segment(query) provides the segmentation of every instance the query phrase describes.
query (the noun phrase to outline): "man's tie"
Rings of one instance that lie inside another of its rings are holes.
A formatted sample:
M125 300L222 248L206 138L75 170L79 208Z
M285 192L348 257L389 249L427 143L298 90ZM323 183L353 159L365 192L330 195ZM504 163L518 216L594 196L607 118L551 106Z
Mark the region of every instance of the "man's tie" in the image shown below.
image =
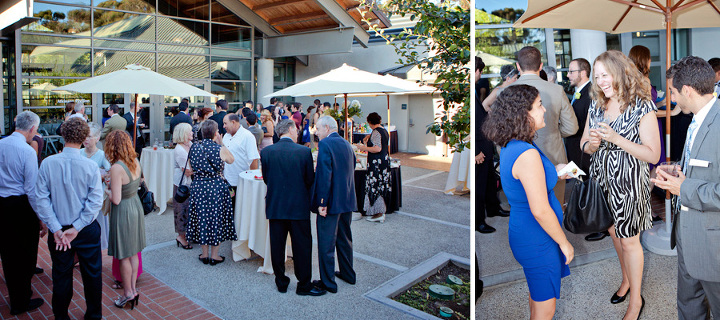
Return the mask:
M685 144L683 152L683 157L682 172L687 175L687 165L689 162L690 155L689 155L692 148L693 141L692 136L697 128L698 124L694 116L692 121L688 128ZM675 212L679 212L681 207L681 200L679 196L678 196L675 203Z

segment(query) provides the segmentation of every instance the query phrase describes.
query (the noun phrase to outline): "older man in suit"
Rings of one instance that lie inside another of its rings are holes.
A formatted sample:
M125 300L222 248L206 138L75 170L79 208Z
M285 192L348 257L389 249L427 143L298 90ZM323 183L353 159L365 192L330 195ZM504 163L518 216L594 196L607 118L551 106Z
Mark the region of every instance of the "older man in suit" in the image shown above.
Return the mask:
M127 126L127 121L123 117L119 115L119 107L115 104L113 104L108 107L107 112L110 117L105 123L101 135L100 139L104 140L105 138L110 132L118 130L125 130Z
M720 226L720 148L716 140L720 133L720 101L713 95L714 83L714 72L708 63L701 58L690 56L682 59L667 71L667 77L671 79L670 95L684 113L693 113L693 119L688 129L683 153L677 178L661 168L657 171L658 177L652 180L657 186L674 193L675 211L674 222L671 238L671 247L677 246L678 260L678 279L677 306L679 319L708 319L710 310L716 319L720 317Z
M536 47L527 46L517 52L517 67L521 76L512 85L524 84L535 87L540 93L542 103L546 110L544 117L546 126L537 131L537 137L534 141L554 165L568 162L565 148L562 138L569 137L578 131L578 120L562 87L562 86L541 79L539 75L542 65L540 52ZM554 188L555 194L561 204L564 204L565 180L559 180Z
M142 107L136 104L135 102L130 102L130 110L123 115L123 116L127 122L126 130L129 135L133 140L133 132L135 132L136 142L135 149L137 154L140 155L145 144L141 131L145 126L145 124L143 124L139 114Z
M317 224L319 266L321 282L313 282L319 287L333 293L337 292L336 276L350 284L355 284L356 276L353 266L352 234L350 226L353 212L357 209L354 178L355 156L350 144L337 134L338 127L335 120L329 116L324 116L318 119L317 128L317 134L320 138L317 161L315 182L313 186L312 206L318 211ZM336 246L339 265L339 272L335 272L335 254Z
M280 141L262 150L261 157L263 179L267 185L266 206L266 216L269 221L270 242L272 263L275 276L275 282L279 291L283 293L287 291L290 280L285 274L285 251L288 232L291 238L295 274L298 280L297 295L321 296L327 291L312 284L312 238L310 220L310 193L315 178L312 154L309 148L294 143L297 133L294 122L286 119L279 122L276 129L281 137Z

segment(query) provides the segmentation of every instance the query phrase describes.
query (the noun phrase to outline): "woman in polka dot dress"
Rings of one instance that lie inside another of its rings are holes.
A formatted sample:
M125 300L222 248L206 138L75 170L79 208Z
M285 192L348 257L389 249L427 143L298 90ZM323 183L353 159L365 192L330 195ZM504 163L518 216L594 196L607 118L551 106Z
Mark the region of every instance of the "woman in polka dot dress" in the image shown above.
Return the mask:
M237 240L237 235L234 227L233 210L229 190L229 186L223 175L224 163L231 163L235 160L229 150L222 145L222 139L218 132L218 124L214 121L206 121L201 125L202 136L206 138L193 145L189 152L190 164L194 171L191 187L189 218L186 235L188 241L193 241L201 245L202 253L198 259L205 264L213 265L224 262L225 257L218 255L218 247L221 242L228 240Z

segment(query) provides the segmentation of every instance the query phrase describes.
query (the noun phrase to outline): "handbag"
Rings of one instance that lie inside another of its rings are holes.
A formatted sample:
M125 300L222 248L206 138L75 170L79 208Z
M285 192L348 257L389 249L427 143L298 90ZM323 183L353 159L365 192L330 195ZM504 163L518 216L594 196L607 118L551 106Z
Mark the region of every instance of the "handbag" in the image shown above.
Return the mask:
M178 203L182 203L186 201L190 195L190 190L189 186L185 185L182 184L185 174L187 166L189 162L189 151L185 166L182 172L181 179L179 184L174 195L174 200Z
M568 202L563 222L564 227L570 232L576 234L583 234L605 231L615 223L611 213L604 193L598 182L594 179L589 177L583 181L574 185Z
M138 195L141 201L143 209L145 215L147 215L155 209L156 205L154 198L154 194L148 190L146 185L144 181L142 181L138 189Z

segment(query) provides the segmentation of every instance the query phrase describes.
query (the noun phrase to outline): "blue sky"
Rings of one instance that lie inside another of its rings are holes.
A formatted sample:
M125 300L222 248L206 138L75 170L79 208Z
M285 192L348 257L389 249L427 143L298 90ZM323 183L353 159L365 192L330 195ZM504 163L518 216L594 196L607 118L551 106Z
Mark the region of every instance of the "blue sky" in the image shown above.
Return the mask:
M487 12L492 12L493 10L502 9L509 7L514 8L518 8L527 9L527 0L476 0L475 8L480 9L486 9Z

